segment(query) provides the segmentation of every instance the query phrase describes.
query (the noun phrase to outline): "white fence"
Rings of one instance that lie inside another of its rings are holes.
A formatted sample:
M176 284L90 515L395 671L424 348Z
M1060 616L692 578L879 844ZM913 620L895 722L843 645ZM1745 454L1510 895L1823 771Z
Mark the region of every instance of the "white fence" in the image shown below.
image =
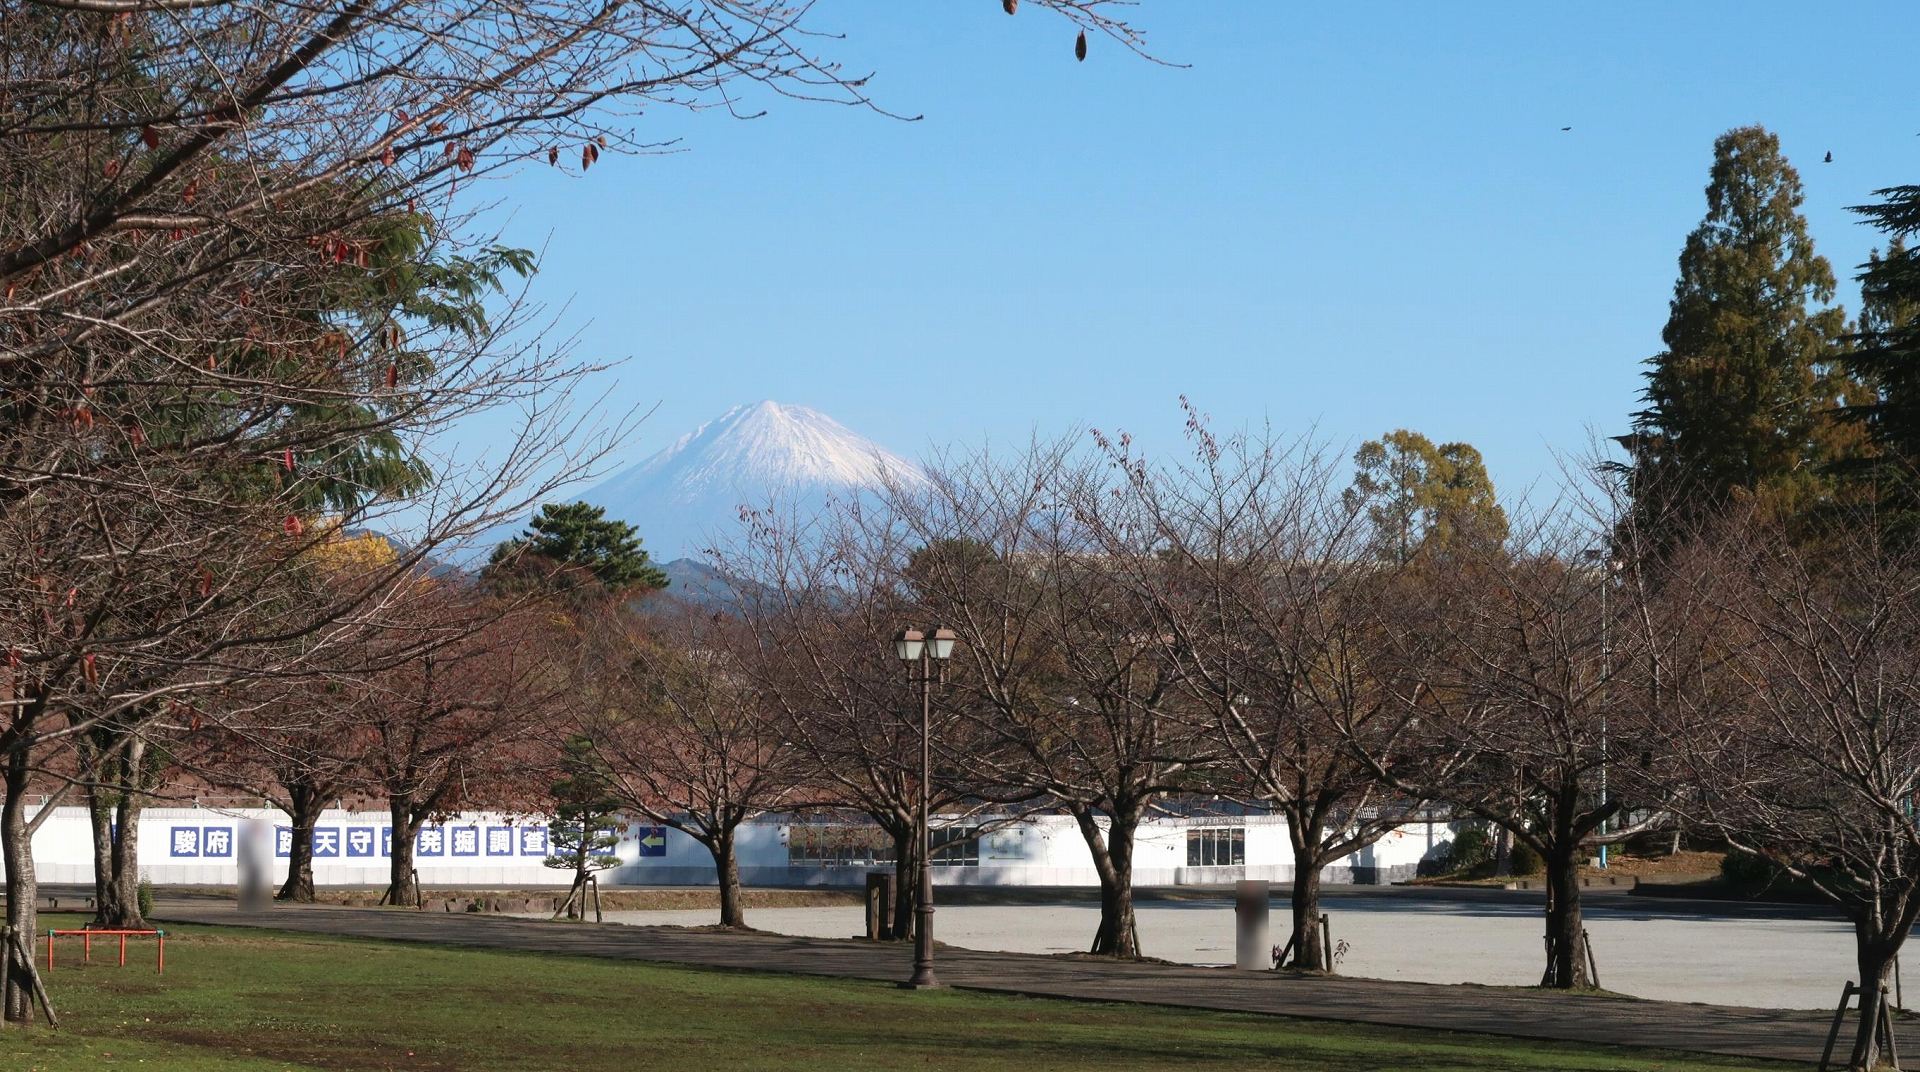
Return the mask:
M1135 856L1135 885L1213 885L1248 878L1287 882L1292 876L1287 825L1276 816L1147 819L1139 830ZM274 840L275 882L284 877L291 841L288 817L275 809L150 808L141 815L138 859L141 874L160 885L224 885L236 883L239 841L254 830ZM975 828L976 820L953 820L955 845L934 872L942 885L1096 886L1091 854L1071 817L1049 815ZM506 887L567 884L569 872L543 866L548 853L546 821L541 817L480 811L423 827L416 839L416 867L428 885ZM887 863L871 854L824 861L789 845L796 825L817 833L819 824L770 818L743 825L737 841L741 874L746 885L858 885L867 871ZM327 886L382 886L389 878L393 831L386 813L331 810L322 815L313 839L315 882ZM601 880L608 885L703 885L716 880L710 855L700 843L670 827L628 825ZM1421 822L1402 827L1322 873L1328 881L1388 882L1411 876L1418 863L1451 837L1446 824ZM91 883L93 875L90 820L84 808L62 807L34 835L35 862L41 882Z

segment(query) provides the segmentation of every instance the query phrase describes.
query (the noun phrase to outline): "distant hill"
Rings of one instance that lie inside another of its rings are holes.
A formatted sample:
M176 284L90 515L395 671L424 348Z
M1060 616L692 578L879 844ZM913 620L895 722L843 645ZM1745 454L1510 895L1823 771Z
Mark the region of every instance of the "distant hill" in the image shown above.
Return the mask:
M669 580L669 586L665 591L666 595L693 605L720 610L730 609L737 600L737 584L709 565L691 558L678 558L660 567Z

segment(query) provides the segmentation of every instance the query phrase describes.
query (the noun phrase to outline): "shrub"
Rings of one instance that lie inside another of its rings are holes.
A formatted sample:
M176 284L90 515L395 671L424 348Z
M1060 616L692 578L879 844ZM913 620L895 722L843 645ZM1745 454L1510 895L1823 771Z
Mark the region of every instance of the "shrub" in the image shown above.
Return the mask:
M1462 872L1471 871L1490 862L1493 855L1493 840L1485 827L1473 824L1460 830L1453 839L1451 845L1451 870Z
M1442 844L1435 847L1416 864L1416 874L1420 877L1436 877L1452 873L1452 844Z
M136 892L137 906L143 920L150 919L154 911L154 904L153 885L150 879L143 876L137 883Z
M1510 870L1513 875L1522 877L1540 874L1544 869L1544 862L1539 853L1526 843L1516 838L1513 842L1510 854Z
M1744 851L1734 850L1723 857L1720 870L1722 879L1731 885L1743 888L1756 888L1766 885L1776 877L1778 868L1765 858Z

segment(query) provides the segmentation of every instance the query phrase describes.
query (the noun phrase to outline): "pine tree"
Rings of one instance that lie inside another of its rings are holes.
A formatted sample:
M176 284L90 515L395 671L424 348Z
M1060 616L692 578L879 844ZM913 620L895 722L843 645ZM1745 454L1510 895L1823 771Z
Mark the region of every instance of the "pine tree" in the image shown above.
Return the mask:
M1848 365L1871 390L1866 398L1848 409L1848 416L1866 425L1876 445L1909 465L1920 458L1920 250L1908 248L1904 238L1920 229L1920 186L1879 192L1890 199L1881 205L1860 207L1855 210L1871 216L1877 225L1893 233L1886 251L1875 251L1861 274L1863 308L1857 336L1859 348L1848 357Z
M1631 489L1639 522L1668 533L1742 493L1758 495L1772 508L1791 515L1821 501L1828 467L1850 447L1834 425L1838 405L1856 389L1839 361L1846 325L1844 311L1830 303L1836 282L1830 263L1816 253L1803 215L1801 183L1773 134L1755 125L1729 131L1716 139L1704 219L1687 239L1663 337L1666 349L1649 360L1643 410L1635 414L1634 432L1625 439L1632 455Z
M529 556L558 569L543 581L561 590L580 587L582 573L589 575L610 593L625 595L666 588L669 582L665 574L652 563L633 527L626 522L607 519L603 509L584 502L543 505L522 536L500 545L489 560L490 571L498 581L519 567L523 573Z
M1920 187L1906 186L1876 191L1882 202L1853 208L1891 236L1886 250L1874 253L1860 276L1863 303L1856 350L1846 358L1848 367L1866 387L1860 399L1846 408L1845 415L1867 435L1871 449L1847 474L1874 503L1883 527L1907 539L1920 527L1920 395L1920 249L1908 248L1907 239L1920 231Z
M574 871L574 879L561 910L574 919L576 902L584 915L584 889L591 874L619 864L613 853L619 842L622 828L619 802L612 795L611 778L586 737L569 738L560 764L566 775L549 787L554 806L548 834L550 854L545 861L547 867Z

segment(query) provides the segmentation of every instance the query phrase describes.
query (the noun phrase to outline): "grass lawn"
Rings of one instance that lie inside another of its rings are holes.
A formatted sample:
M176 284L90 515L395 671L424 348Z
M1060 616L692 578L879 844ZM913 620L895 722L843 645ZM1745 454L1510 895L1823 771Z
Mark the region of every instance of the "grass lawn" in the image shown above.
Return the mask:
M154 975L149 944L130 947L127 968L114 967L112 944L94 966L78 967L78 944L63 945L48 985L64 1026L0 1034L0 1069L53 1071L130 1068L185 1072L244 1070L375 1070L589 1072L658 1069L1246 1070L1670 1070L1778 1068L1623 1049L1540 1045L1480 1036L1355 1027L1266 1017L948 992L910 994L883 984L696 970L555 955L471 950L220 928L170 928L165 976ZM79 918L54 915L41 926L78 926Z

